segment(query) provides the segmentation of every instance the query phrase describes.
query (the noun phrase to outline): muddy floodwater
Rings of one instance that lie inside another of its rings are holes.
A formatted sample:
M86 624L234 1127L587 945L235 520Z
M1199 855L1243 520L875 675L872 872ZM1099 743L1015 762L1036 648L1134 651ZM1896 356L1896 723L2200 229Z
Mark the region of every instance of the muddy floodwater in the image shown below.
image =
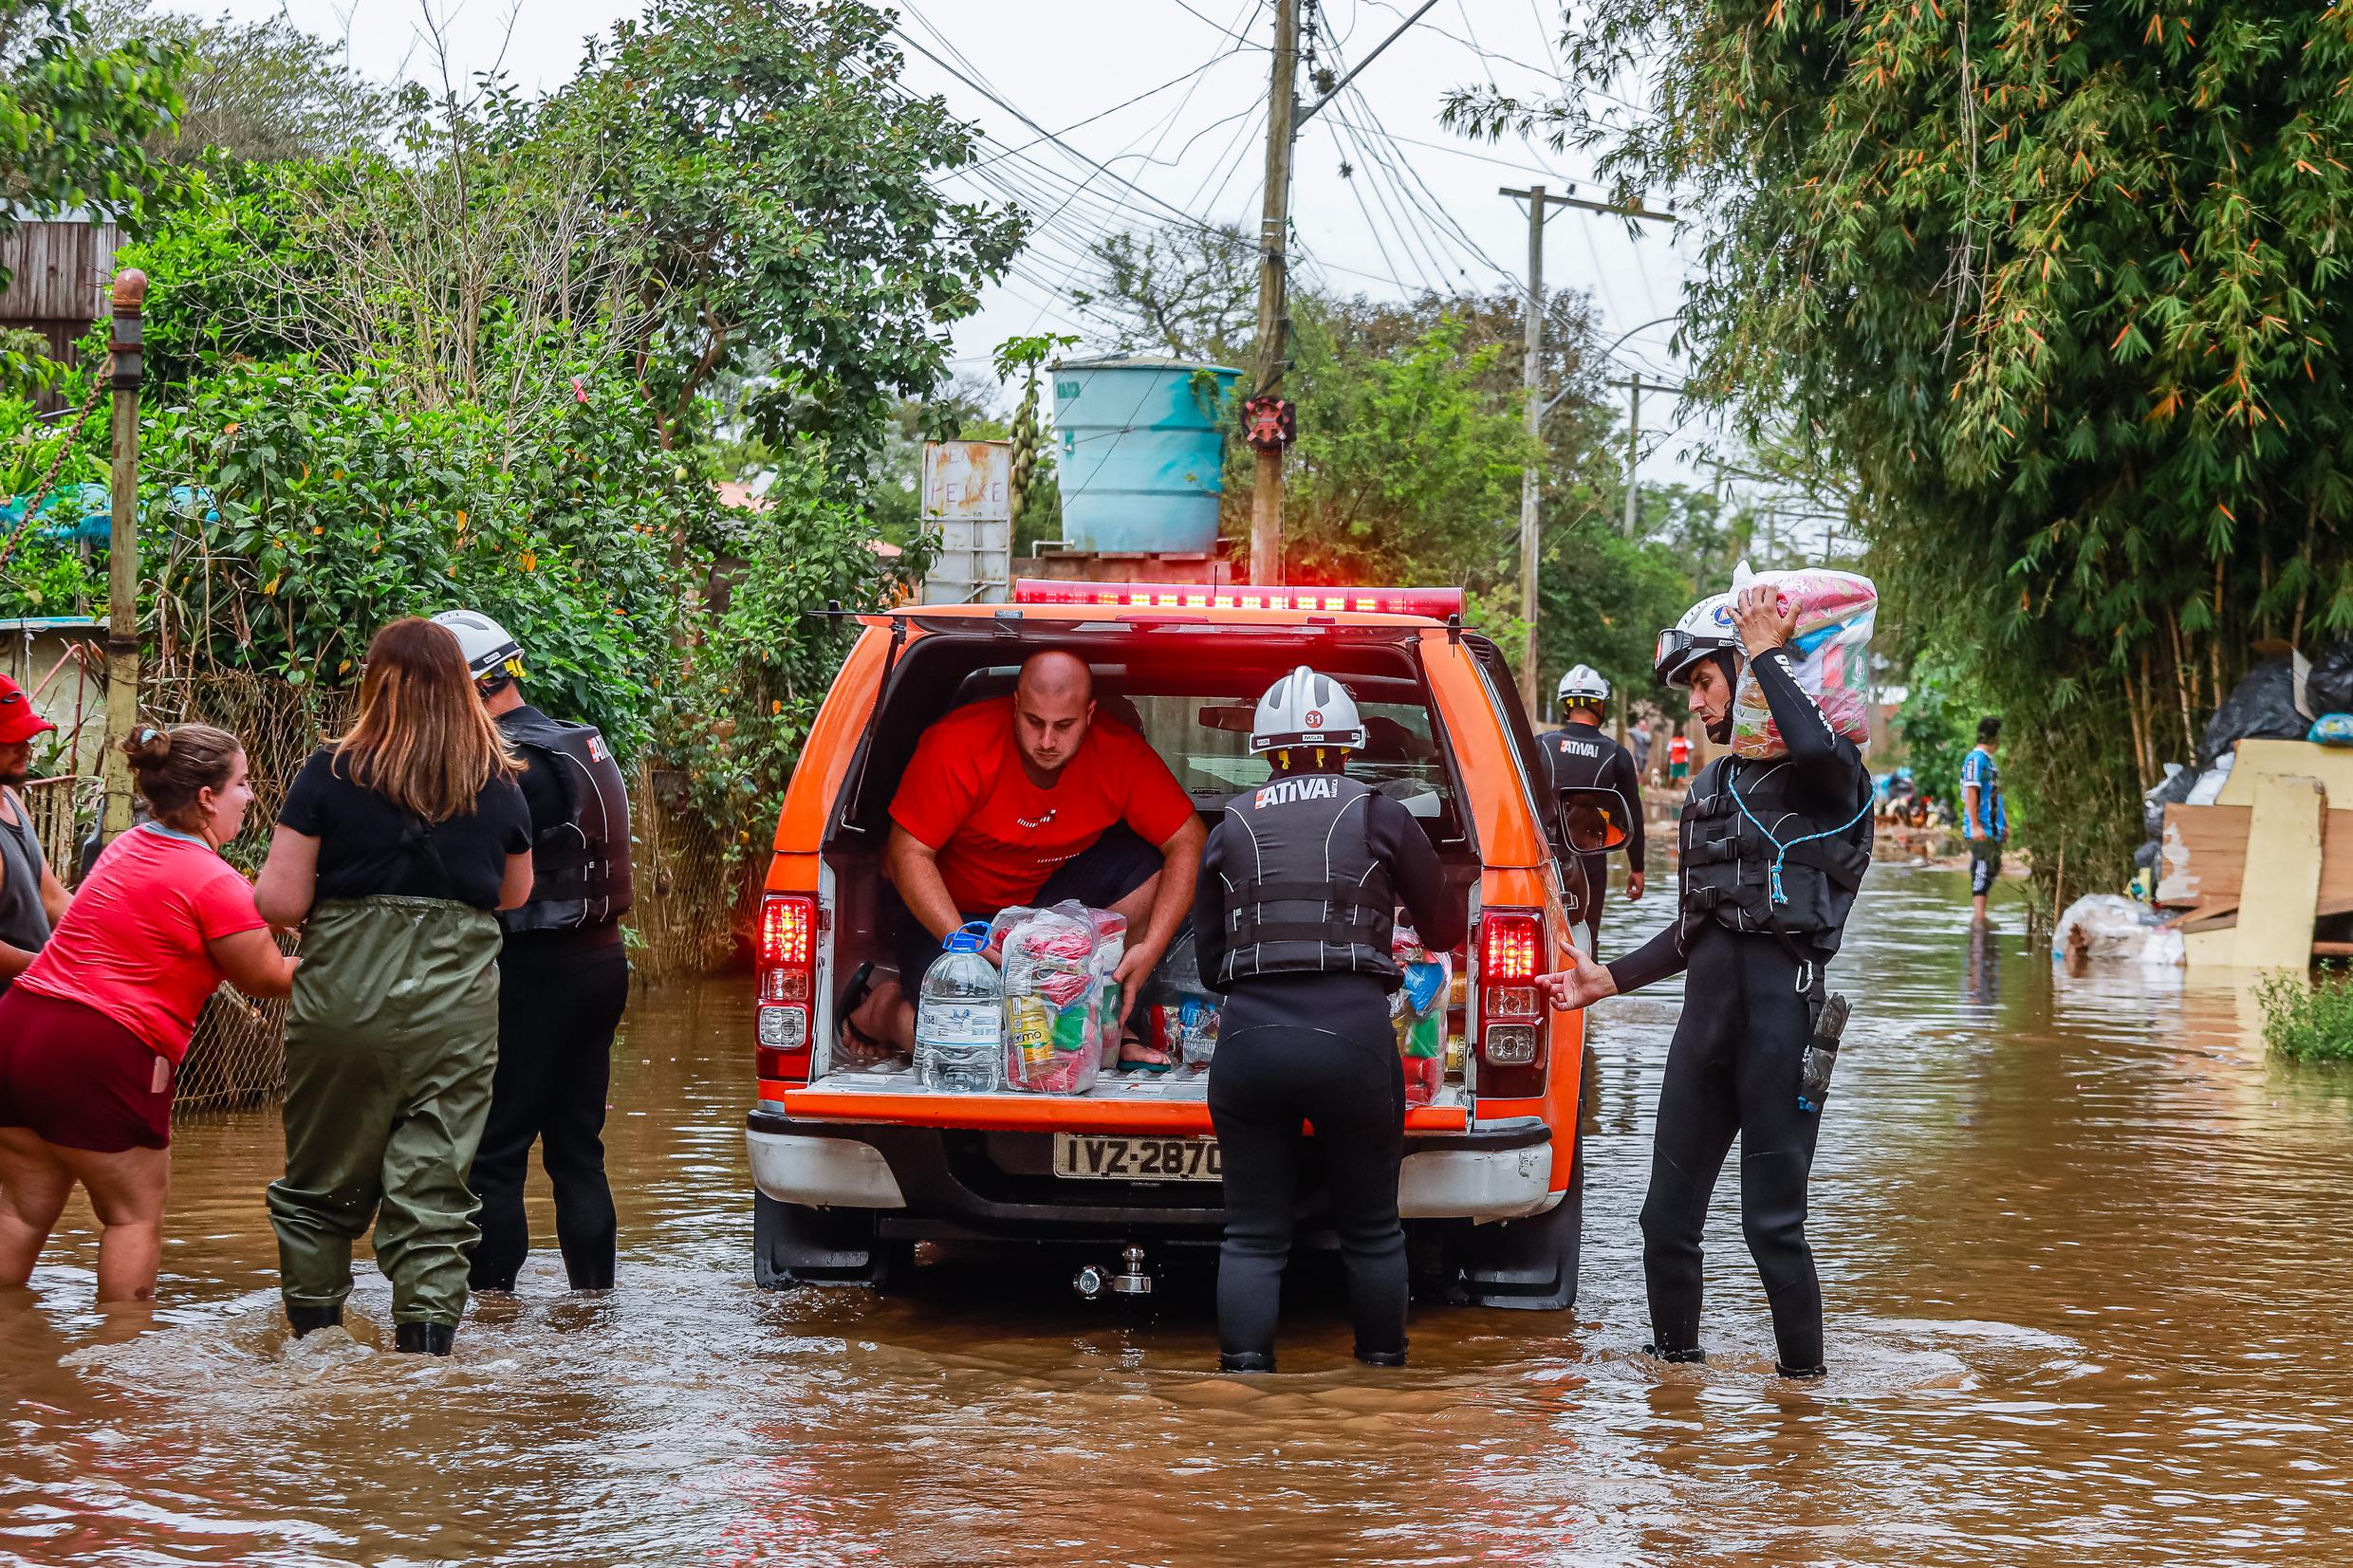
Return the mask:
M617 1055L609 1144L622 1227L621 1288L602 1298L567 1297L552 1254L536 1254L517 1298L479 1301L447 1363L390 1356L386 1286L363 1266L351 1344L290 1349L278 1315L263 1187L279 1166L271 1112L196 1121L178 1131L163 1301L149 1314L92 1310L93 1226L79 1201L28 1291L0 1295L0 1561L11 1563L1432 1563L2304 1564L2353 1561L2353 1077L2267 1062L2234 992L2130 969L2069 979L2026 947L2010 889L1992 941L1972 942L1957 874L1876 870L1833 981L1857 1000L1817 1166L1812 1227L1829 1305L1830 1378L1804 1389L1772 1378L1768 1320L1739 1238L1731 1163L1708 1232L1709 1366L1662 1370L1646 1362L1637 1227L1654 1099L1679 998L1667 988L1600 1008L1582 1297L1568 1315L1417 1310L1409 1370L1356 1368L1328 1274L1293 1292L1277 1378L1220 1379L1205 1280L1180 1273L1144 1309L1072 1298L1067 1267L1001 1254L934 1262L903 1295L762 1293L752 1286L743 1119L751 1050L738 982L642 993ZM1666 914L1659 895L1613 910L1604 950L1621 951Z

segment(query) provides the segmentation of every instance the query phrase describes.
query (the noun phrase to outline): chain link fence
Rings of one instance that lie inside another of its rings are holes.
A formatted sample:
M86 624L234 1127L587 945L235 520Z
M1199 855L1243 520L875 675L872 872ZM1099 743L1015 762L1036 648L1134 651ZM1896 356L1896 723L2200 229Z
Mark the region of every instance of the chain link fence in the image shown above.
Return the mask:
M683 776L640 766L632 785L635 906L628 919L634 970L643 982L709 972L730 962L747 944L766 857L743 852L731 861L721 834L686 808ZM246 872L257 871L279 808L294 776L324 739L348 726L354 704L353 694L306 692L279 681L234 671L164 677L142 704L153 722L211 724L237 735L246 747L254 795L245 835L225 853ZM188 1115L273 1101L283 1091L285 1001L253 1002L224 986L205 1005L179 1074L175 1113ZM62 881L74 881L82 843L101 815L103 785L98 778L34 780L23 793L50 863ZM285 937L281 948L297 951L296 939Z

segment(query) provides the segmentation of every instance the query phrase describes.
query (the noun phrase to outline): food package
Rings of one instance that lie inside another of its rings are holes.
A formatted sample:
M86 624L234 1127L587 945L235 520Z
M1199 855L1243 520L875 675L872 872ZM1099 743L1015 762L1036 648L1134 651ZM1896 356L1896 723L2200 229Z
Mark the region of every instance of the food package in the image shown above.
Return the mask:
M2353 747L2353 713L2333 712L2322 715L2310 727L2306 739L2313 744L2335 747Z
M1445 1067L1446 1014L1452 988L1451 956L1429 951L1412 927L1399 924L1393 933L1392 955L1404 980L1392 1001L1392 1013L1405 1077L1406 1097L1409 1104L1430 1104L1442 1086Z
M1191 995L1173 1002L1153 1004L1139 1011L1147 1025L1145 1033L1150 1044L1186 1070L1205 1069L1214 1058L1220 1024L1220 1005L1211 997Z
M1181 930L1143 986L1139 1017L1149 1021L1146 1032L1154 1047L1186 1069L1205 1069L1214 1056L1221 1020L1222 998L1209 989L1199 974L1196 945L1190 925Z
M1207 1068L1214 1057L1221 1024L1221 1009L1213 1000L1198 996L1186 998L1176 1008L1180 1036L1175 1054L1187 1069Z
M1875 585L1858 574L1817 568L1752 573L1744 560L1736 569L1723 615L1743 589L1757 583L1775 587L1784 605L1796 609L1796 627L1788 651L1790 667L1800 688L1817 704L1832 729L1862 747L1869 735L1868 644L1874 628L1877 598ZM1742 758L1768 759L1786 755L1788 749L1753 673L1744 669L1734 695L1732 750Z
M992 925L991 939L1002 954L1007 1030L1007 1084L1014 1090L1082 1096L1093 1086L1107 1050L1117 1055L1118 992L1110 978L1124 950L1125 918L1066 900L1047 910L1018 909L1003 912Z

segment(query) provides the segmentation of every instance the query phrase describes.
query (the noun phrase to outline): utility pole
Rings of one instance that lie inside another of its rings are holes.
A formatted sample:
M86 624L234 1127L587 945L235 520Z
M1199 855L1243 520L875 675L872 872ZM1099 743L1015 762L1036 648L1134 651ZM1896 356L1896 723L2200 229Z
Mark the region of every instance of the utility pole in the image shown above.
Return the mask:
M119 747L138 724L139 663L138 584L138 453L139 390L142 377L142 304L148 283L142 271L131 267L118 274L112 287L112 442L105 745L102 762L105 790L102 822L102 836L109 839L132 826L133 809L129 763Z
M1288 223L1296 109L1295 87L1300 25L1300 0L1277 0L1275 42L1271 70L1260 246L1261 259L1256 333L1255 398L1279 397L1288 354L1287 310ZM1281 440L1254 441L1256 460L1251 540L1251 581L1264 585L1279 584L1283 578L1282 511L1284 489L1284 452Z
M1540 713L1538 643L1538 520L1542 472L1534 452L1540 439L1543 415L1541 368L1546 295L1543 281L1543 239L1548 201L1545 187L1536 184L1526 193L1529 205L1529 265L1524 340L1524 389L1527 433L1531 451L1524 470L1520 530L1520 599L1526 625L1521 680L1524 706L1531 717Z
M1545 305L1543 276L1544 224L1554 210L1572 209L1640 219L1673 221L1675 215L1551 194L1538 184L1528 189L1500 188L1500 194L1529 203L1529 277L1525 306L1524 364L1527 431L1532 444L1540 443L1542 419L1551 405L1542 399L1541 367ZM1520 537L1521 598L1526 632L1520 681L1524 704L1531 715L1538 713L1538 521L1541 492L1541 445L1535 446L1524 470Z
M1627 447L1624 522L1624 536L1631 540L1637 534L1639 511L1639 444L1641 383L1640 374L1639 370L1633 372L1627 384L1630 392L1630 415Z

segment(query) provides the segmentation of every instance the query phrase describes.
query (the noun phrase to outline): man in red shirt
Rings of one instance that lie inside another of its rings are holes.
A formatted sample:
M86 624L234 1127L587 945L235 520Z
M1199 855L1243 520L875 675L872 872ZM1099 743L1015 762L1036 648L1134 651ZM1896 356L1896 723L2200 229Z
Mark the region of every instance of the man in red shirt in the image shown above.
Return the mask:
M927 729L893 799L885 868L899 903L890 935L899 959L899 980L851 1003L843 1044L872 1054L913 1051L916 992L925 970L958 926L1019 905L1044 907L1068 898L1126 916L1129 939L1115 975L1128 1009L1190 912L1205 835L1190 797L1140 734L1121 723L1097 719L1091 671L1072 654L1039 653L1025 663L1012 696L957 709ZM1123 1042L1121 1060L1164 1065L1165 1058L1132 1040Z

